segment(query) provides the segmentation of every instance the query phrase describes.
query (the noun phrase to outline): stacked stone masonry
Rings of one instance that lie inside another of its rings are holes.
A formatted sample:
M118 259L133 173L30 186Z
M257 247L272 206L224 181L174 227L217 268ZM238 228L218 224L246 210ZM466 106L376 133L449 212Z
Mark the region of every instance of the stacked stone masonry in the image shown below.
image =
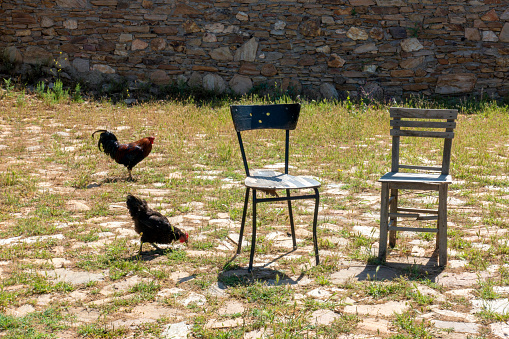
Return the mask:
M237 2L214 0L180 1L174 0L3 0L0 5L0 47L12 63L27 64L56 62L83 75L93 73L118 75L128 79L163 84L179 81L220 91L230 89L243 94L255 85L268 84L316 94L322 97L337 97L338 92L390 97L420 94L425 96L485 94L497 99L509 96L509 2L505 0L305 0L288 1L268 0L241 0Z

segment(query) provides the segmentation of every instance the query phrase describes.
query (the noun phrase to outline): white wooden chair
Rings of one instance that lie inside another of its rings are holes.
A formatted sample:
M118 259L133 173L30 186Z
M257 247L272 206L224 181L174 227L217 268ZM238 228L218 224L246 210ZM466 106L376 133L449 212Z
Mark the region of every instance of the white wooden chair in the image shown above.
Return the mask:
M386 261L388 234L389 236L389 246L393 248L396 244L396 231L431 232L437 233L436 246L439 252L439 265L444 267L447 263L447 201L448 185L453 181L449 173L452 142L458 111L449 109L419 109L390 107L391 127L390 134L392 138L392 161L391 172L387 173L380 178L381 186L380 234L379 247L379 260ZM400 164L400 137L439 138L444 138L441 166L437 167ZM438 191L438 209L402 208L398 206L398 193L400 189L411 190ZM437 220L437 228L425 227L421 228L411 227L398 227L398 218L414 218L418 220ZM414 171L412 172L400 172L400 168Z

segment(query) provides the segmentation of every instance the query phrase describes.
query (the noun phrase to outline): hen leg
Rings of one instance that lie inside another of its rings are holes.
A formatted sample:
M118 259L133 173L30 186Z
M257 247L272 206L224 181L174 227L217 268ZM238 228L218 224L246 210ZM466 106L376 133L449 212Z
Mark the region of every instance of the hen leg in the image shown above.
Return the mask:
M131 173L132 169L128 169L128 176L127 180L129 181L133 181L132 175Z
M143 240L142 239L143 233L140 233L141 236L140 241L140 246L138 255L141 255L142 251Z

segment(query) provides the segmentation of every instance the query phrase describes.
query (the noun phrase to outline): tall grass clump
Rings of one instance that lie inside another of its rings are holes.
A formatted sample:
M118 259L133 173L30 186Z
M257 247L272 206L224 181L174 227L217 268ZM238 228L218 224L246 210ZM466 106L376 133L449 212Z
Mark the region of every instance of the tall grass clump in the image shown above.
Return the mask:
M52 88L44 84L44 82L39 82L36 86L35 91L38 96L47 104L52 106L58 104L71 102L80 103L84 101L82 96L81 87L80 83L76 84L74 91L72 93L69 89L65 89L63 82L59 79L57 79L54 84Z

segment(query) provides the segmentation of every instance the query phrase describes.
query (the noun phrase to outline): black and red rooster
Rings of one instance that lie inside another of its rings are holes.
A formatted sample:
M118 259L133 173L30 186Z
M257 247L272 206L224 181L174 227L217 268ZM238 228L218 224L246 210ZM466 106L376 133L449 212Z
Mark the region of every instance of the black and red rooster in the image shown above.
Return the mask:
M126 203L130 214L134 222L136 232L141 235L139 255L142 251L142 246L144 242L151 243L157 250L158 248L154 243L163 244L169 244L177 240L181 243L188 243L189 234L170 224L169 220L160 213L149 208L146 201L129 194Z
M110 156L116 162L127 167L129 174L128 180L133 180L131 173L133 167L135 166L150 154L155 137L152 136L143 138L137 141L126 144L121 144L112 132L105 130L97 130L92 134L92 138L96 133L101 132L98 142L98 146L99 150Z

